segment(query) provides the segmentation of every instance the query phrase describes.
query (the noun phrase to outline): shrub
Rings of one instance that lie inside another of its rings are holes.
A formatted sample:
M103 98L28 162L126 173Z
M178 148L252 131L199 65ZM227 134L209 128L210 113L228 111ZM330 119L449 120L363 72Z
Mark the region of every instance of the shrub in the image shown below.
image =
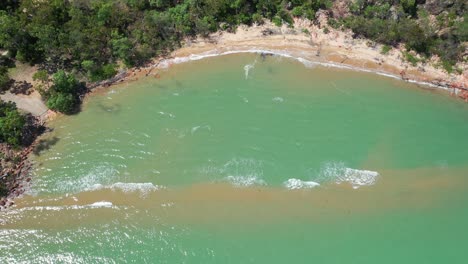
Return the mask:
M107 64L103 66L102 67L102 73L101 77L103 77L103 79L108 79L113 77L117 74L116 65L114 64Z
M328 25L333 28L335 29L339 29L341 25L336 19L330 18L328 21Z
M302 6L297 6L293 8L291 12L292 15L296 17L302 17L304 14L304 10Z
M453 67L453 63L449 62L451 61L443 60L442 62L442 66L449 74L453 72L454 71Z
M294 22L293 19L290 14L286 10L282 9L279 10L277 15L285 22L289 24L289 26L293 26Z
M264 23L263 17L260 14L256 13L254 14L253 14L252 18L253 22L259 25L265 24Z
M281 27L282 25L282 19L278 16L274 16L276 17L273 17L272 21L274 25L278 26L276 27Z
M409 62L412 66L416 66L419 61L417 58L410 53L405 51L404 53L403 51L403 53L405 60Z
M10 78L8 72L8 68L5 66L0 66L0 91L3 91L8 89L10 84Z
M387 45L383 45L381 50L381 54L385 55L389 53L389 52L392 48L391 46Z

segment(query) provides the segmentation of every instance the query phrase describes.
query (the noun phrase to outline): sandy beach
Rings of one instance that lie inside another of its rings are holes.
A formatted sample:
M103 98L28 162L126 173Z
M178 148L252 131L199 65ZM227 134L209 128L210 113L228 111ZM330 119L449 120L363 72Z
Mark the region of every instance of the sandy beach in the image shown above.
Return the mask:
M461 65L463 74L449 74L442 69L434 67L431 63L421 64L414 66L404 60L400 49L393 48L385 55L381 53L381 45L368 46L368 40L362 39L353 39L351 32L345 32L331 29L327 34L323 32L324 25L314 25L309 21L296 19L294 29L284 26L280 28L269 23L259 26L241 26L235 33L221 32L214 33L207 38L199 38L191 41L187 41L183 47L173 52L172 57L178 58L196 55L223 54L223 53L262 50L302 59L314 63L318 63L329 66L353 68L357 70L371 71L389 75L410 81L430 84L444 88L468 88L468 64ZM460 93L459 89L453 89L454 93Z

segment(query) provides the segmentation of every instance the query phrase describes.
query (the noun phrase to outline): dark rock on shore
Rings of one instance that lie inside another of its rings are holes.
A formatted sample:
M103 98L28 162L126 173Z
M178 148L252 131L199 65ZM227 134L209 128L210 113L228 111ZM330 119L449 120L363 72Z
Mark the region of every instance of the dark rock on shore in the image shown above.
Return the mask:
M45 131L45 127L42 121L31 115L27 116L27 124L23 130L22 148L14 148L5 143L0 143L0 211L15 203L11 199L22 195L29 185L32 179L29 177L29 173L32 166L28 158L30 154L36 147L37 143L36 138Z

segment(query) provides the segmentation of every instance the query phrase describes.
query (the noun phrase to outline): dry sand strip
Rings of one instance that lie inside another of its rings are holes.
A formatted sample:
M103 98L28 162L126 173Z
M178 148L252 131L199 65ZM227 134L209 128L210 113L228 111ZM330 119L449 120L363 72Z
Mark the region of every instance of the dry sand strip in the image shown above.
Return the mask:
M4 94L0 94L0 98L4 101L11 101L16 103L17 108L30 113L35 116L41 116L47 113L48 109L41 99L40 94L36 91L29 95L17 95L7 92Z

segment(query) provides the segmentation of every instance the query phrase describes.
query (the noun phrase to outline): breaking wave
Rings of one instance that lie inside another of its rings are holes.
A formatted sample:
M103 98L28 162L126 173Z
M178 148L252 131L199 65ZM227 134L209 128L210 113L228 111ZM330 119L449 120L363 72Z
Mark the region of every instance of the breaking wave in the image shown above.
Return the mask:
M83 205L77 205L55 206L40 206L26 207L15 210L18 212L27 211L53 211L70 210L91 209L105 208L118 209L118 207L107 201L100 201L91 204Z
M290 178L283 182L282 186L290 190L299 189L310 189L321 185L333 183L336 184L349 183L355 189L364 186L369 186L375 184L380 176L378 172L374 171L357 169L346 167L344 162L328 162L321 167L318 172L312 173L306 176L308 180L303 180L295 178ZM221 179L221 182L227 182L236 187L263 186L272 184L266 180L264 174L264 166L263 162L255 159L243 158L234 158L219 166L212 165L203 167L199 172L217 182Z
M375 171L354 169L346 167L343 162L330 162L325 164L320 171L319 178L324 181L333 181L338 184L346 182L352 185L353 188L356 189L362 186L367 186L375 184L379 176L379 173Z
M267 185L266 181L263 178L263 162L255 159L247 158L232 158L221 166L206 166L201 169L200 172L210 178L214 179L218 179L222 176L222 182L227 182L237 187L245 187L257 185Z
M114 166L109 163L105 163L97 166L90 170L84 170L79 168L78 167L76 171L84 176L76 178L67 175L63 180L57 182L53 188L42 188L41 183L36 186L42 189L33 191L32 193L44 192L48 192L52 189L53 192L68 193L75 193L91 189L96 185L107 184L111 184L120 173ZM51 174L49 181L54 177L64 177L61 175L57 175ZM48 184L45 181L44 184Z
M113 191L132 192L139 192L143 195L145 195L149 193L149 192L166 189L164 186L155 185L151 183L128 183L119 182L106 186L104 186L100 184L96 184L87 190L92 191L104 189L109 189Z
M263 180L258 178L257 176L252 175L250 176L228 176L224 179L228 182L237 187L241 187L258 186L266 185L266 182Z
M304 181L299 179L293 178L286 180L283 185L288 189L292 190L303 189L308 189L316 187L320 185L319 183L311 181Z

